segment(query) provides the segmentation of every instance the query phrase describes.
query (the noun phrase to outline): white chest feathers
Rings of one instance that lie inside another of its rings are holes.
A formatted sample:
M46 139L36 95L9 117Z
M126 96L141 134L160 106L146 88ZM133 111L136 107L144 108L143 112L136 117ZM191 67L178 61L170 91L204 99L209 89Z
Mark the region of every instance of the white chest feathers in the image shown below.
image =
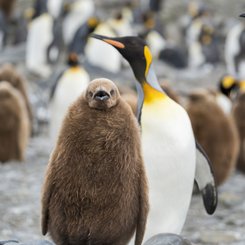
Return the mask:
M51 73L50 67L47 63L47 49L53 39L52 27L53 23L52 17L48 14L44 14L33 20L29 27L27 39L26 50L26 61L27 69L32 72L36 73L41 76L46 77L48 77Z
M235 67L234 57L239 53L241 48L239 42L239 38L244 28L243 24L241 23L240 23L236 25L228 32L225 44L225 58L227 66L228 71L231 75L236 76L237 74Z
M145 240L157 233L173 233L180 234L185 221L191 198L194 179L196 157L195 148L195 142L189 118L184 109L168 98L160 102L143 106L142 115L142 140L144 160L149 183L150 210L146 229Z
M88 84L90 79L88 73L84 69L80 68L71 68L66 71L60 79L56 88L50 107L50 136L53 143L56 141L58 133L65 115L69 106L70 106L72 102L76 100L77 97L81 95L86 88Z

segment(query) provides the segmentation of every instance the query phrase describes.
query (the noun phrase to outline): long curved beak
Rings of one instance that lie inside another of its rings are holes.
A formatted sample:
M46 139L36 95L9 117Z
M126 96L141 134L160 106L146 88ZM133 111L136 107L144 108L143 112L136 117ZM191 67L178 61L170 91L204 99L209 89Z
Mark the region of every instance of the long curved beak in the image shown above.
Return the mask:
M109 44L118 49L122 49L125 48L125 45L121 42L117 40L117 38L106 37L106 36L95 34L91 34L90 37L101 40Z
M245 17L245 13L241 14L240 13L239 17Z

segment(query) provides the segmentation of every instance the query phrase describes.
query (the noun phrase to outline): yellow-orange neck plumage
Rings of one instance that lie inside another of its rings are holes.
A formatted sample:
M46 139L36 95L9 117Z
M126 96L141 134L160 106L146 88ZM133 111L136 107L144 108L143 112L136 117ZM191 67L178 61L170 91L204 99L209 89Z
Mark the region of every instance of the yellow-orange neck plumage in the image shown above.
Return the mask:
M144 104L150 104L155 102L160 101L166 98L168 96L162 92L159 91L149 85L148 83L144 82L143 86L144 96Z

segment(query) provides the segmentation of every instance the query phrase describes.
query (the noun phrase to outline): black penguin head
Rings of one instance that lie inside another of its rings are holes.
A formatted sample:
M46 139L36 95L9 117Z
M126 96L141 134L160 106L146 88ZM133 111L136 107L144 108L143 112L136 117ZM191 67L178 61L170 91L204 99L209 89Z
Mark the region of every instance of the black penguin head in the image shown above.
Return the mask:
M107 79L103 78L99 78L92 81L90 83L87 88L85 95L85 97L87 101L90 108L92 108L102 110L106 110L115 106L118 102L120 95L118 90L115 84L111 81Z
M227 75L223 76L220 80L219 84L219 88L222 93L228 97L231 97L231 95L234 91L235 93L238 88L238 84L237 81L234 77L229 75Z
M89 32L89 33L93 32L98 25L100 24L100 20L96 17L91 17L87 20L87 24Z
M70 67L74 67L79 65L79 60L78 56L75 52L71 52L68 56L67 63Z
M152 57L149 49L144 40L138 37L134 36L130 36L113 38L95 34L92 34L91 37L101 40L111 45L118 50L121 54L129 63L132 69L137 80L142 84L146 79L149 67L152 61Z

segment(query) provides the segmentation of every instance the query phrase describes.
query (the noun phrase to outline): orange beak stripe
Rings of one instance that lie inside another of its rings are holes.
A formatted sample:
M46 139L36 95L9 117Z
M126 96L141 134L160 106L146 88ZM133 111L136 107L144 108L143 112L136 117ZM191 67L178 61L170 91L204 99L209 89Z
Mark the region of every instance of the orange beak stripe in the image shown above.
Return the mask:
M118 41L107 39L103 39L103 41L108 42L106 43L110 44L115 47L123 49L124 47L125 49L125 45L122 43Z

